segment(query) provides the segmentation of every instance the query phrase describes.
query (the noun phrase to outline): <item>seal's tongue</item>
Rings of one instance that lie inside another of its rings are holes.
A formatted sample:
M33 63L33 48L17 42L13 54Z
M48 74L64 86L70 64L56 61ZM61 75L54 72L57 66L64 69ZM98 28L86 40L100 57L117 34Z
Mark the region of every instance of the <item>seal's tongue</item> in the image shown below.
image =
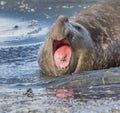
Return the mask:
M68 67L68 66L70 62L72 51L70 46L67 40L63 40L59 41L55 41L54 44L54 60L55 64L58 68L63 69L67 67Z

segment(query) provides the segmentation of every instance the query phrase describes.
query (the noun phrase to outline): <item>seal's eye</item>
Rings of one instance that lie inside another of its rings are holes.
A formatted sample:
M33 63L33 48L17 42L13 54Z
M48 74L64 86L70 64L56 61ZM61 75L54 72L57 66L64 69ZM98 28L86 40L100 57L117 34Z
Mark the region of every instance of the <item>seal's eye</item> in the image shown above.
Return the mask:
M82 28L80 26L74 25L75 29L77 29L79 32Z

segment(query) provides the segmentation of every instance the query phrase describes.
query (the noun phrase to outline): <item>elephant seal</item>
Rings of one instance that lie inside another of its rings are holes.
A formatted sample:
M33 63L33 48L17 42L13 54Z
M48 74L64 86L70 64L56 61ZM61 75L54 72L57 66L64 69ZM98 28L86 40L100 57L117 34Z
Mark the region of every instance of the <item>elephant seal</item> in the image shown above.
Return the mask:
M56 21L51 28L48 34L48 37L45 42L38 55L38 61L40 66L46 74L53 75L57 76L65 74L77 73L82 71L93 70L103 69L118 66L120 66L120 0L104 0L94 5L74 16L69 19L63 15L60 15Z

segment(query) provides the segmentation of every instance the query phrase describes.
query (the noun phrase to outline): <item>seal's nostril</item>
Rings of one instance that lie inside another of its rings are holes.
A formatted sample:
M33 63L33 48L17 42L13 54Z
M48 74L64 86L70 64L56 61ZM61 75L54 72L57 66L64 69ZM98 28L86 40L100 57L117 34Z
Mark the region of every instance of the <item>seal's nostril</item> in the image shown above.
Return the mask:
M68 22L68 18L66 16L64 19L65 22Z
M68 22L68 18L66 16L62 15L61 14L58 18L58 21L64 22Z
M67 38L70 42L72 40L73 36L74 35L70 32L69 31L66 35L66 40Z

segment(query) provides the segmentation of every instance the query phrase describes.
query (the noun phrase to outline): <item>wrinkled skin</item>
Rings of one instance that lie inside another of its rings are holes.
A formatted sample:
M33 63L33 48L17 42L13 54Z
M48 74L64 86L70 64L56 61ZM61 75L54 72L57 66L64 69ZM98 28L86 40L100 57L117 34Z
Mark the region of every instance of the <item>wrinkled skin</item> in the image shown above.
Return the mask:
M120 0L106 0L97 4L96 4L89 8L74 16L69 19L66 17L62 15L60 15L50 30L47 38L43 46L39 52L38 57L38 61L40 66L44 72L50 75L54 75L57 76L65 74L69 74L88 70L92 70L103 69L112 67L116 66L120 66ZM64 62L66 64L64 64L60 62Z

